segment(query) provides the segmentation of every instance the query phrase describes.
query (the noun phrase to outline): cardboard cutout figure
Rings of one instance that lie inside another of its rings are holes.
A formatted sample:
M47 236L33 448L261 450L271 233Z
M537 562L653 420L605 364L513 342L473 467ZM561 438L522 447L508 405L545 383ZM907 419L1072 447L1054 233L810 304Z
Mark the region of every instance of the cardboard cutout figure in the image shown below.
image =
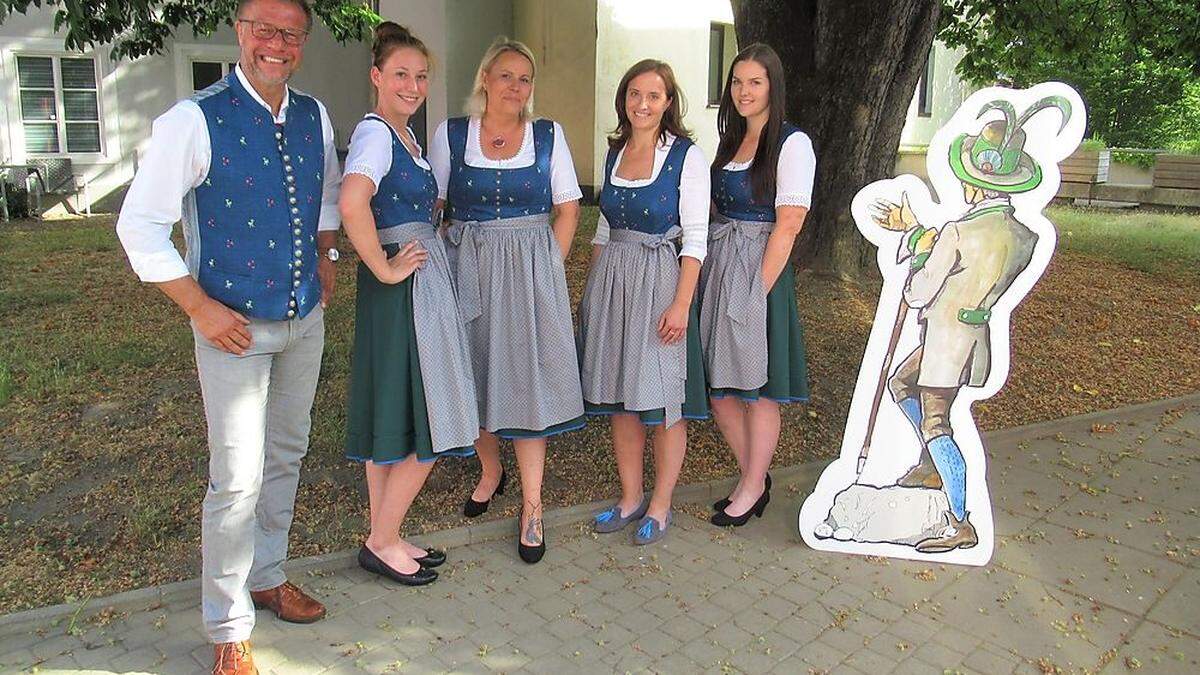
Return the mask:
M1058 163L1076 149L1085 129L1084 107L1078 94L1064 83L1043 83L1025 91L991 87L973 94L934 138L926 155L933 196L919 177L906 175L869 184L856 195L851 208L858 228L878 248L877 261L885 282L852 400L839 458L827 467L799 513L800 533L808 545L823 550L982 565L990 559L993 547L992 513L985 477L985 453L970 410L972 403L992 396L1004 385L1009 369L1009 325L1011 312L1043 273L1055 248L1055 229L1041 212L1058 191Z

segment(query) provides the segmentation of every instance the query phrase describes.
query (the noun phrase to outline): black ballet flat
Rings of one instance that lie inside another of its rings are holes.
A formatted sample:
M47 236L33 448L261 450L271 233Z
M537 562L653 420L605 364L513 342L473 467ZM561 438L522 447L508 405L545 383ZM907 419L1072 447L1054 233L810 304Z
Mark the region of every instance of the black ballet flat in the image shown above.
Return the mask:
M500 481L492 496L488 500L480 502L469 497L464 506L463 515L469 518L475 518L484 513L488 510L491 499L504 494L507 478L506 472L502 469Z
M445 552L431 548L426 548L426 555L415 559L423 568L432 568L437 567L445 563L447 558Z
M428 584L438 579L438 572L421 566L416 572L410 574L402 573L392 568L365 545L362 545L358 553L358 564L365 570L407 586L419 586Z
M729 505L730 501L727 497L713 502L712 507L715 512L723 512L725 508ZM765 476L765 487L768 492L771 488L772 480L768 471Z
M754 516L761 517L770 499L770 495L769 490L765 490L753 506L740 516L734 516L727 514L724 510L714 513L710 520L711 523L718 526L732 526L739 527L744 525Z

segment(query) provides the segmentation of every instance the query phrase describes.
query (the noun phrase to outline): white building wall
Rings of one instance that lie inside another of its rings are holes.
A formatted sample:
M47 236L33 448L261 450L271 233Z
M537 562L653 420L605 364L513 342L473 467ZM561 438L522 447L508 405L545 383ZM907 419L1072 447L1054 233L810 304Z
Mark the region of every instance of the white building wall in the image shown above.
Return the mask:
M656 58L670 63L687 102L685 124L693 132L698 144L711 161L717 147L716 108L707 106L709 32L711 22L732 24L733 16L729 0L597 0L597 31L594 152L595 160L593 184L601 185L607 144L606 137L616 125L614 98L620 79L629 66L644 58Z
M106 208L118 208L121 188L131 180L136 167L136 159L149 139L153 120L181 98L191 94L191 60L236 61L238 51L233 30L225 26L211 37L193 37L186 26L178 32L180 39L169 43L163 54L113 62L108 45L82 53L98 60L102 151L98 154L62 153L54 156L69 157L78 180L87 182L89 197ZM292 84L322 100L328 108L340 148L344 148L355 122L371 106L368 81L369 49L365 44L339 45L318 20L305 51L304 63ZM54 8L30 9L29 14L10 14L0 29L0 164L20 164L27 161L20 111L16 64L17 54L73 56L63 46L64 34L53 33ZM67 200L71 210L83 208L83 194Z
M913 148L922 149L932 140L934 133L952 117L962 103L978 89L960 79L955 71L965 52L961 48L949 49L940 42L935 42L933 47L932 110L929 116L918 115L918 97L920 82L908 109L900 143L901 150Z

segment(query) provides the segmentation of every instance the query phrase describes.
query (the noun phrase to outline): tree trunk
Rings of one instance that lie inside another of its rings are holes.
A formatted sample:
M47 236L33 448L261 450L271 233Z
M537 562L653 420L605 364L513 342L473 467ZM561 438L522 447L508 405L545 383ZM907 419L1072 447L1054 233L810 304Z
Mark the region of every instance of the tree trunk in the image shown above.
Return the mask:
M856 229L849 210L855 192L870 182L893 175L897 148L908 109L934 38L940 12L938 0L733 0L736 33L740 47L759 41L771 45L781 56L787 78L788 118L812 137L818 158L812 206L796 248L795 258L813 269L852 278L874 268L872 248Z

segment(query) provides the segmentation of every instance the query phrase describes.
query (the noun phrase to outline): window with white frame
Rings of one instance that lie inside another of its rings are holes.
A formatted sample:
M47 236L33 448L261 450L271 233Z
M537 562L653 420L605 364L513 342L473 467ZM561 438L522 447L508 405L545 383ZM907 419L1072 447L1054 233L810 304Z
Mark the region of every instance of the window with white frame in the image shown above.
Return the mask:
M98 80L95 59L90 57L20 55L16 57L21 116L25 139L25 151L30 154L102 153Z
M933 98L934 92L933 88L934 76L934 48L931 47L927 60L918 84L917 101L917 114L921 117L931 117L933 112Z
M235 68L236 62L228 62L205 60L192 60L191 65L191 80L193 92L198 92L219 81Z
M707 100L709 106L718 106L725 87L725 75L736 53L736 37L733 25L720 23L711 23L709 34L709 48L708 87Z

